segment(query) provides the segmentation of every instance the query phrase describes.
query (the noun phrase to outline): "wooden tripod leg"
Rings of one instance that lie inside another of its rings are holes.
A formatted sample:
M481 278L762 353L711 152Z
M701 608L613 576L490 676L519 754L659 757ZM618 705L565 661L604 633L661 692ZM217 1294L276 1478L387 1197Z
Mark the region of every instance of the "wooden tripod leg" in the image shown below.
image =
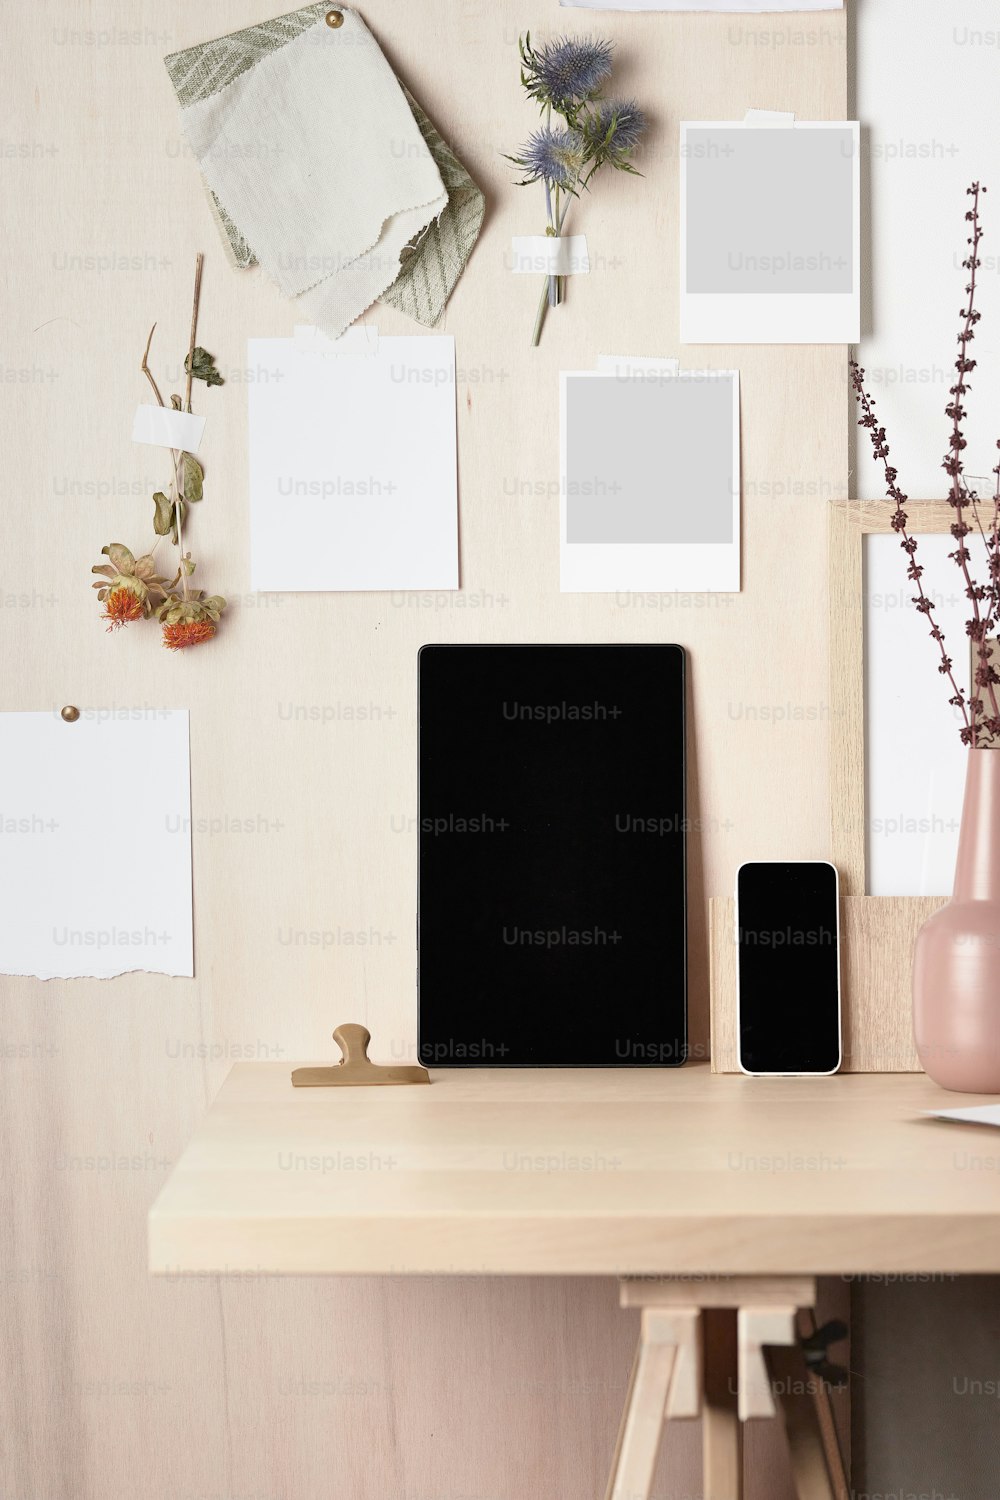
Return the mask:
M630 1384L628 1399L616 1447L614 1463L605 1500L648 1500L664 1425L667 1395L676 1356L675 1325L670 1313L648 1308L642 1316L642 1330Z
M788 1347L767 1347L763 1351L769 1377L788 1440L792 1470L799 1500L838 1500L846 1491L846 1478L838 1458L833 1461L824 1441L813 1385L816 1378L808 1369L801 1349L796 1345Z
M704 1334L704 1396L702 1426L704 1500L742 1500L742 1428L738 1418L735 1379L737 1367L737 1327L735 1309L705 1309L702 1315Z

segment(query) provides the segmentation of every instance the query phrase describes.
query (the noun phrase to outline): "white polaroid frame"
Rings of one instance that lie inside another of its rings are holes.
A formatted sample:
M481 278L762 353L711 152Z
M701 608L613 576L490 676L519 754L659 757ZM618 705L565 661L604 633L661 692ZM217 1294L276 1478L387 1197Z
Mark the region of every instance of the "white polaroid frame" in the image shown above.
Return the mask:
M737 869L734 886L735 925L733 939L736 949L736 1052L739 1071L748 1077L819 1077L832 1076L839 1072L843 1065L842 967L841 962L840 881L837 867L827 860L753 860L741 862ZM752 1072L743 1065L741 1050L741 995L739 949L739 875L741 870L748 866L770 863L812 865L826 865L833 871L835 883L835 900L837 943L837 1019L838 1059L835 1068L818 1072Z
M740 504L741 500L739 372L734 370L669 370L660 362L645 368L634 366L625 375L607 370L560 372L560 592L739 592L741 584ZM568 537L568 469L567 394L569 381L602 379L611 381L655 379L659 384L674 379L731 379L732 388L732 541L713 543L681 542L569 542Z
M680 338L682 343L853 344L860 341L861 236L860 231L860 124L855 121L811 121L763 122L749 121L681 121L680 126ZM852 291L831 293L687 292L688 131L716 129L822 131L850 129L853 141Z

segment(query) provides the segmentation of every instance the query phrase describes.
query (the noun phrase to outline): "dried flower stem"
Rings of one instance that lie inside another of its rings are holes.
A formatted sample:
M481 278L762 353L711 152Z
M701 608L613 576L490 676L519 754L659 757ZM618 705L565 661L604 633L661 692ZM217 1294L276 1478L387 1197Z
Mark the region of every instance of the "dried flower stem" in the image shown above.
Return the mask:
M967 240L970 250L962 265L969 273L966 304L961 308L955 383L949 390L950 399L945 411L951 422L948 447L942 463L951 483L947 499L956 514L949 530L957 546L949 555L961 571L971 609L965 630L978 659L968 697L958 688L944 638L922 584L923 567L917 560L917 541L907 532L906 495L898 486L896 469L890 464L885 428L878 424L874 401L864 386L864 371L851 360L851 382L861 413L858 424L868 430L874 457L883 464L887 494L895 506L891 527L901 538L901 546L908 556L907 576L918 591L912 603L927 617L941 656L938 672L947 677L952 689L951 705L962 710L962 743L972 747L1000 740L1000 675L991 662L990 640L1000 613L1000 461L994 468L993 513L988 536L979 510L980 497L965 479L963 454L967 444L962 425L967 412L964 402L970 388L968 377L978 363L968 355L981 314L975 306L980 245L983 234L979 212L981 194L987 190L975 181L966 191L974 203L964 216L972 231ZM977 531L983 542L987 565L987 583L977 582L970 569L971 553L966 540ZM971 508L971 524L965 513Z
M145 374L151 385L158 403L161 407L165 404L154 377L148 365L148 359L152 341L156 326L155 321L150 330L140 367L141 371Z
M980 602L987 597L987 589L973 581L969 568L970 553L965 541L972 530L963 513L969 504L979 525L978 505L963 483L964 468L962 453L967 444L961 425L966 412L963 402L969 388L966 377L976 366L977 361L968 358L968 346L975 336L975 327L982 315L975 309L976 273L981 263L978 254L983 232L979 216L979 198L984 189L976 182L966 191L973 199L973 208L966 213L966 221L972 224L969 257L962 263L971 273L966 289L968 300L961 312L962 324L958 337L959 353L955 363L957 382L950 390L951 400L945 412L953 420L948 450L942 465L951 480L950 503L958 515L950 530L957 544L955 552L949 554L961 570L965 584L965 593L972 606L972 619L966 627L975 644L980 663L990 654L986 638L986 622L981 615ZM971 695L973 745L978 741L977 714L983 706L978 693ZM987 681L992 716L1000 717L995 685Z
M869 431L874 456L883 466L888 497L894 502L893 529L901 537L900 546L908 556L907 577L916 585L917 595L914 602L918 611L926 616L931 627L930 635L938 643L941 659L938 669L949 681L953 695L949 703L961 709L964 721L963 738L972 732L964 694L955 681L952 659L948 656L943 632L935 621L933 601L926 595L922 582L923 566L916 561L917 541L907 530L908 518L904 506L908 497L897 485L897 471L888 463L889 451L884 428L879 426L875 412L875 404L864 386L864 370L852 359L850 363L852 385L862 413L858 424Z
M166 406L154 377L148 365L148 359L156 326L155 321L150 330L140 367L141 371L146 375L161 407ZM175 515L178 526L178 545L180 545L180 513L177 507L176 500L181 488L180 454L178 450L170 449L174 477L173 484L175 499ZM159 540L152 545L154 553Z
M174 474L173 485L174 514L177 536L177 545L182 596L186 600L189 594L187 576L183 563L183 474L180 451L170 449ZM192 410L191 403L193 376L193 358L196 341L204 254L197 253L188 354L186 362L187 374L184 408L189 414ZM148 364L148 359L156 322L150 330L140 368L149 381L161 408L165 404Z
M203 263L203 253L198 253L196 257L196 265L191 324L187 365L187 377L185 399L185 409L189 414L192 410L191 405L193 374L193 357L196 344L197 324L200 301L201 286Z

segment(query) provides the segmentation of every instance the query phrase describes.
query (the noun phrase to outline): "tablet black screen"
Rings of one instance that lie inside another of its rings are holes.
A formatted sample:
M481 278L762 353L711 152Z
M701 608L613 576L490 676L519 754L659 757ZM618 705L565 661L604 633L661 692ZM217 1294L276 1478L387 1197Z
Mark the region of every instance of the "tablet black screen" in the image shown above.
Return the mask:
M675 645L434 646L422 648L419 670L419 1045L421 1061L432 1066L676 1065L684 1059L686 1024L685 810L684 799L684 653Z

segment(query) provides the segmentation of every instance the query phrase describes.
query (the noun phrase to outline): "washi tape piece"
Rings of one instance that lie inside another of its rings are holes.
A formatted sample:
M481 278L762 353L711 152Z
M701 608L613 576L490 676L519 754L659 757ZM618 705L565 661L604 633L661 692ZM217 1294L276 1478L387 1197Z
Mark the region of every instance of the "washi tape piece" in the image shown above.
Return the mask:
M750 108L746 112L743 124L761 127L794 127L795 119L795 112L783 112Z
M205 417L151 404L140 404L136 410L133 424L132 441L195 453L200 446L206 422Z
M652 356L636 356L598 355L595 365L595 370L600 373L616 375L625 378L650 375L677 376L680 371L680 361L676 358L663 358Z
M590 261L586 236L581 234L568 236L525 236L513 238L511 268L517 274L568 275L590 273Z
M293 331L295 348L302 352L321 354L329 357L356 356L376 357L379 350L379 332L377 326L360 325L349 328L336 339L332 339L315 326L296 324Z

